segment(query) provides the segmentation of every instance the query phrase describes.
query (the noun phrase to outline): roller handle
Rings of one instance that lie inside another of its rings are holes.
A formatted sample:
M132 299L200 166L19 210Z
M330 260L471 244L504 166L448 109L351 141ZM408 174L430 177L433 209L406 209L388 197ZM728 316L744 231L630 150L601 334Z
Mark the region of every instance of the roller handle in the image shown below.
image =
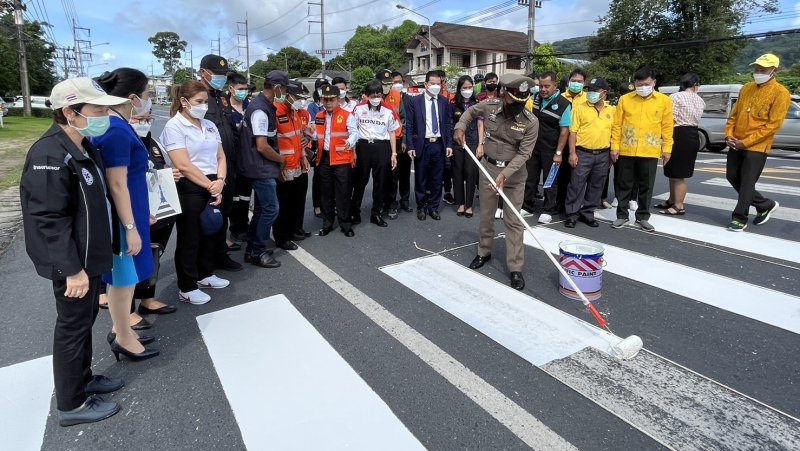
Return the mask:
M586 307L598 323L601 328L608 328L609 323L607 321L596 308L591 302Z

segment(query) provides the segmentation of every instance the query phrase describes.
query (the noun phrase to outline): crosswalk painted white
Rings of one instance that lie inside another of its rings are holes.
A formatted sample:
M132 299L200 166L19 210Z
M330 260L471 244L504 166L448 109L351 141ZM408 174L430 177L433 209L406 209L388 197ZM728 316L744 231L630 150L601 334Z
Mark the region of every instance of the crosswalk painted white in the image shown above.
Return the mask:
M737 201L733 199L724 198L691 193L688 193L684 202L691 206L697 206L732 212L736 205ZM772 213L771 219L776 219L796 222L800 222L800 209L791 208L781 205L777 210ZM665 200L669 199L669 193L665 193L653 197L654 199ZM751 206L750 213L756 215L756 210ZM687 209L688 215L691 209Z
M419 450L425 449L381 399L293 306L285 296L278 295L197 317L198 324L239 426L245 445L251 450L342 450L346 449Z
M19 451L39 450L42 445L47 419L49 414L54 387L52 367L52 356L46 356L24 362L0 368L0 438L0 445L3 449Z
M795 196L800 196L800 186L793 186L774 184L764 183L756 183L756 189L761 192L768 193L781 194ZM711 178L700 183L707 185L725 187L730 187L730 183L724 178Z

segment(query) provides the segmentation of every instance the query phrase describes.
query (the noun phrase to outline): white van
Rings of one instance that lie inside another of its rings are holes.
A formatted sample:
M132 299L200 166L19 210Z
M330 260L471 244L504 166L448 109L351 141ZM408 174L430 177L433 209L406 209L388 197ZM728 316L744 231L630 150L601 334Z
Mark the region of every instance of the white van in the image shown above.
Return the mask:
M31 96L31 108L48 108L45 104L49 97L42 96ZM23 101L23 96L17 96L13 105L14 108L24 108Z
M739 93L743 85L739 84L730 84L726 85L701 85L698 94L707 104L699 124L701 149L717 152L726 148L724 131L726 123L734 104L738 99ZM791 104L782 128L777 133L772 148L777 149L800 151L800 105L794 100ZM662 86L659 91L668 95L678 91L680 87L674 86Z

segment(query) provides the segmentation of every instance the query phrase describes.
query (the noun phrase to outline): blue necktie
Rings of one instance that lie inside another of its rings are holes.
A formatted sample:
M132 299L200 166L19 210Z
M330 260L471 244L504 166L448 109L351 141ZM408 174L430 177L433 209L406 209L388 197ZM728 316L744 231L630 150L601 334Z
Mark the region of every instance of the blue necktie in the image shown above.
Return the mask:
M439 129L438 118L436 112L435 104L436 102L436 98L433 98L431 104L431 113L432 127L432 131L435 135L439 133Z

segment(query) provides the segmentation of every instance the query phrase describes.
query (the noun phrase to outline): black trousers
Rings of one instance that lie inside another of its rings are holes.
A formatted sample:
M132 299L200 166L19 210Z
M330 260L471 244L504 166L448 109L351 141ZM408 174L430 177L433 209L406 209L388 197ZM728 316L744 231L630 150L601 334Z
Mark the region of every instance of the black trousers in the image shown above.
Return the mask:
M455 203L457 206L464 205L466 209L472 208L475 197L476 186L478 181L478 173L479 169L472 159L466 154L467 150L459 146L455 146L453 150L452 165L452 176L453 182ZM469 144L470 149L474 149L478 146Z
M65 411L76 409L82 405L87 397L83 390L92 378L91 364L92 360L92 327L99 311L98 299L100 292L101 278L97 276L89 278L89 288L86 295L79 299L65 297L66 280L56 280L52 282L56 304L57 315L53 341L53 369L57 406L58 410Z
M448 193L452 192L453 183L453 179L452 158L445 157L445 162L443 176L443 188L444 192Z
M279 207L279 212L272 229L275 242L279 246L287 241L292 240L292 236L297 233L302 233L303 229L304 217L309 178L307 173L304 173L290 181L278 181L276 191Z
M316 166L313 170L311 179L312 193L312 202L313 208L320 208L321 202L321 190L320 192L321 183L319 175L319 171Z
M400 152L398 149L397 160L397 166L391 172L391 176L387 183L386 199L384 203L385 209L396 209L400 206L407 208L409 205L411 172L412 160L407 152Z
M183 177L177 184L177 188L183 213L178 215L176 223L177 235L175 257L176 273L179 290L183 292L187 292L197 289L197 281L212 275L214 268L214 257L216 252L219 233L209 236L203 236L200 224L200 215L211 200L210 192ZM220 230L224 237L225 231L224 227ZM216 177L208 176L212 181Z
M535 203L535 195L538 189L538 185L540 178L544 182L548 176L555 154L555 149L534 149L531 158L526 162L526 166L528 173L525 185L525 190L522 208L529 212L533 212ZM552 215L558 212L557 204L558 186L558 180L563 176L562 172L564 168L561 164L557 178L549 189L543 189L544 199L541 212Z
M317 168L320 172L321 188L321 207L323 219L323 227L333 227L334 221L338 215L339 225L342 231L351 230L352 226L350 220L351 213L352 177L352 167L348 164L344 164L331 166L329 152L324 150L321 162Z
M249 209L252 190L252 186L247 178L237 174L235 181L235 191L233 197L232 195L229 221L230 223L229 230L231 234L242 235L247 233L249 222Z
M758 213L771 209L774 205L774 201L765 197L755 189L755 185L763 170L767 159L767 153L733 149L729 148L727 153L726 178L738 194L738 200L731 218L747 223L749 212L751 206L755 207Z
M175 222L172 217L164 220L168 222L166 224L158 225L160 221L152 226L150 232L151 242L154 244L159 244L165 250L173 230ZM134 299L131 304L131 313L135 312L135 299L147 299L156 297L155 296L156 287L155 284L146 288L143 288L139 285L136 286L134 293ZM143 249L142 252L147 251Z
M351 210L352 216L360 216L363 196L371 174L373 182L372 191L372 202L371 215L380 215L382 211L391 176L391 146L388 141L371 143L359 141L356 146L356 165L353 175L353 192Z
M650 218L650 212L652 201L652 193L657 170L658 158L624 156L619 155L616 165L617 172L615 176L615 192L618 203L617 210L617 219L628 219L629 202L635 195L638 205L635 216L637 220L646 220Z

